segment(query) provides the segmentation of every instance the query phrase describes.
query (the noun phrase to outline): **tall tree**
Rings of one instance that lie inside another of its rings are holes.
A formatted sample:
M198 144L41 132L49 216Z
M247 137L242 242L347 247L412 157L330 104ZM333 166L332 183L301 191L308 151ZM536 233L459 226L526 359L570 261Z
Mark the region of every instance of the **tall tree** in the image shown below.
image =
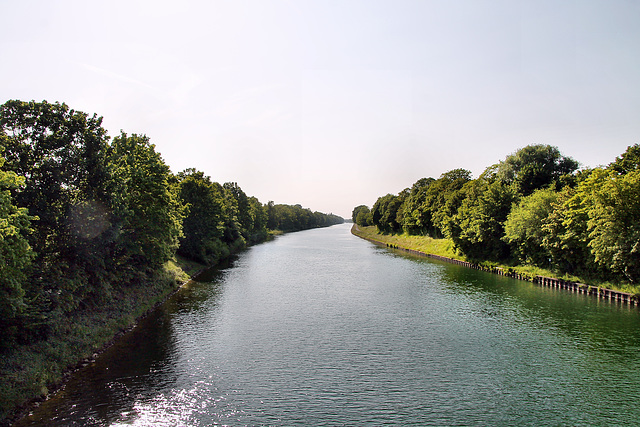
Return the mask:
M10 190L20 189L23 185L24 179L12 172L4 171L3 166L5 162L1 154L4 135L0 135L0 328L4 331L0 336L0 346L14 337L17 331L17 319L22 313L25 305L23 299L25 291L23 287L27 277L26 270L30 264L33 257L33 253L27 241L27 236L31 230L31 222L33 218L28 215L26 208L19 208L13 204Z
M588 227L590 240L589 245L598 264L624 276L627 280L633 283L640 283L640 170L633 170L623 175L618 175L613 171L596 169L586 181L580 186L579 190L587 193L589 198L588 211L589 220Z
M437 181L432 178L421 178L413 184L407 197L404 202L404 214L402 220L402 224L403 230L409 234L417 235L420 234L427 234L431 226L431 210L425 209L425 205L430 205L427 201L428 195L427 196L428 189Z
M228 255L228 248L222 242L224 231L224 222L222 216L224 198L216 190L209 177L194 169L188 169L178 174L179 186L179 196L186 209L183 225L183 236L180 241L179 253L204 264L211 264Z
M557 193L556 201L552 202L550 211L541 228L542 237L541 244L545 251L549 254L552 268L557 271L564 273L577 274L587 277L595 277L598 273L598 269L592 254L588 246L589 239L587 226L588 220L588 207L590 195L583 192L579 192L574 188L566 187Z
M248 197L244 191L239 186L236 182L228 182L223 184L224 189L226 190L230 197L232 197L237 207L237 215L243 235L252 228L252 219L250 213L249 202Z
M40 218L33 225L34 231L29 237L29 242L36 254L34 274L28 281L27 298L32 299L40 312L57 309L70 310L76 307L90 294L103 294L108 286L109 269L105 264L116 236L117 225L112 216L113 210L117 209L118 195L113 189L115 184L106 160L108 141L105 130L101 126L102 118L71 110L67 105L58 103L9 101L0 107L0 126L7 137L5 141L6 169L25 177L25 187L19 191L12 190L16 206L28 207L30 214Z
M133 276L142 273L146 274L158 268L173 257L182 235L182 224L184 209L177 196L177 188L173 188L170 184L172 176L169 168L146 136L133 134L129 136L124 132L113 140L109 152L109 158L115 175L119 181L125 184L125 190L121 193L123 208L118 212L121 225L117 250L115 256L118 268L127 271Z
M453 220L455 224L451 225L452 239L457 248L461 250L468 258L475 260L503 260L509 257L509 247L502 239L504 235L504 225L512 205L517 199L514 189L498 180L492 180L481 177L476 180L468 182L463 189L465 197Z
M402 228L402 224L397 220L398 212L410 190L406 189L397 196L392 194L381 197L375 202L371 210L373 224L377 226L380 231L384 233L394 233L399 232Z
M268 234L267 224L268 220L267 209L257 198L252 196L248 198L252 228L248 232L249 242L253 244L263 241L267 238Z
M522 199L510 212L504 226L505 234L503 240L510 244L514 256L518 258L521 262L550 268L551 255L544 246L543 242L548 230L543 227L549 216L555 208L555 204L558 199L558 193L554 190L546 188L540 189Z
M610 164L608 168L619 174L625 174L633 171L640 170L640 144L636 144L632 146L629 146L625 152L620 156L616 157L615 161Z
M352 220L355 224L363 226L367 226L372 225L371 213L369 207L365 205L360 205L353 209L352 214Z
M517 192L525 197L538 189L554 185L557 190L570 181L567 177L578 169L578 162L561 154L557 147L547 145L538 144L527 146L518 150L497 165L496 177L506 184L513 185Z

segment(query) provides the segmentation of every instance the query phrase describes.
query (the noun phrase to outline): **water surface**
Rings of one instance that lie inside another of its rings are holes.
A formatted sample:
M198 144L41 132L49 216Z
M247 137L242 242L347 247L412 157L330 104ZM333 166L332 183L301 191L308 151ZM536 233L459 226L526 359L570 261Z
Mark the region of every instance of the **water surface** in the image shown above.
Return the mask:
M243 252L228 269L212 271L204 281L187 286L87 368L78 373L56 397L44 403L24 425L183 426L230 425L318 426L329 425L638 425L640 417L640 316L637 309L441 262L406 255L375 246L350 234L348 224L286 235Z

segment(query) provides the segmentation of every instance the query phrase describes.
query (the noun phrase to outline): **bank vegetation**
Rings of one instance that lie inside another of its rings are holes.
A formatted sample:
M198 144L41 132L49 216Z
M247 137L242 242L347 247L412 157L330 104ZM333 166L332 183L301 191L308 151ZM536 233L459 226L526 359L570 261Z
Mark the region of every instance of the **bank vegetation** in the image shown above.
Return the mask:
M389 194L379 197L370 209L366 204L355 207L351 218L361 229L360 234L399 246L491 266L500 266L528 274L560 278L632 293L640 295L640 144L632 146L605 167L581 169L574 159L562 155L556 147L545 145L528 145L486 169L478 178L473 179L469 170L457 169L444 173L438 178L422 178L398 194ZM440 252L429 252L439 248L445 248Z
M71 109L66 104L12 100L0 106L0 330L0 420L6 420L16 408L56 387L68 370L85 360L173 292L198 269L212 265L247 246L263 241L271 234L325 226L343 222L339 216L310 211L299 205L265 204L247 194L234 182L219 184L200 171L191 168L174 175L147 136L122 132L112 139L102 126L102 118Z

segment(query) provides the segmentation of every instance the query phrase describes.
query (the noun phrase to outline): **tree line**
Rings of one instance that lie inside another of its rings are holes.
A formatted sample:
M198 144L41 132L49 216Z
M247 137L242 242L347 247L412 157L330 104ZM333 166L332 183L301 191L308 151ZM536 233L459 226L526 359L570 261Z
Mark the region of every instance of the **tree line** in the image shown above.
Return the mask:
M191 168L174 175L147 136L122 132L111 140L103 127L101 117L70 109L66 104L11 100L0 106L0 325L3 331L0 347L16 343L28 343L48 338L67 313L88 310L114 301L118 294L145 287L177 253L205 264L212 264L245 246L266 240L269 230L293 231L342 223L343 219L335 215L313 212L298 205L262 204L257 198L246 195L236 183L217 184L202 172Z
M557 147L546 145L530 145L520 149L503 160L489 167L477 179L472 179L470 170L456 169L442 174L438 179L423 178L396 195L388 194L378 198L371 208L363 204L353 209L352 218L357 225L375 225L381 233L403 233L450 239L458 251L474 262L498 262L510 265L533 265L563 274L569 274L592 280L637 284L640 280L640 144L630 147L606 167L580 169L578 162L561 154Z

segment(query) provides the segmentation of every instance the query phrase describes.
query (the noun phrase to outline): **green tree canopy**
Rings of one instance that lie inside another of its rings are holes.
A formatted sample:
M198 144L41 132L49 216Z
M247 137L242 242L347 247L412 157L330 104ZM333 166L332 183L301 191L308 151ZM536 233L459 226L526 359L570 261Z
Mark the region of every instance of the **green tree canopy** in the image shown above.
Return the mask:
M625 174L633 171L640 170L640 144L636 144L632 146L629 146L625 152L620 157L616 157L615 161L610 164L608 168L619 174Z
M16 318L22 313L25 306L23 298L25 293L23 287L27 277L25 273L33 257L33 253L27 241L27 236L31 230L31 222L33 218L28 215L26 208L19 208L13 204L11 191L21 188L24 182L23 178L17 176L14 172L4 171L3 166L5 162L1 154L5 135L0 135L0 187L0 327L3 331L0 337L0 344L10 340L16 333Z
M428 191L431 186L437 181L432 178L421 178L413 184L404 202L402 221L402 229L409 234L427 234L431 227L431 216L430 203Z
M183 236L180 241L179 252L183 255L200 262L208 264L213 264L219 259L228 255L228 248L221 242L224 235L224 221L222 217L224 198L216 189L208 176L201 172L194 169L188 169L179 173L177 177L179 182L179 196L182 203L186 208L185 217L183 223Z
M36 254L34 274L28 281L30 299L37 300L37 311L70 310L74 308L90 294L97 295L107 293L109 270L105 263L110 257L113 242L116 237L118 225L112 214L117 208L119 195L106 158L108 143L106 132L101 126L102 118L71 110L67 105L58 103L9 101L0 107L0 125L4 134L6 169L26 178L24 188L12 190L15 205L29 208L29 213L40 218L32 224L34 232L29 235L29 242Z
M344 219L341 217L330 213L328 214L318 212L314 212L299 205L274 204L273 202L269 202L266 209L268 219L269 229L274 230L279 230L287 232L303 230L312 228L328 226L343 223Z
M234 215L237 221L238 230L245 242L254 243L264 239L267 231L266 226L267 218L265 209L257 198L248 197L244 191L234 182L228 182L223 185L229 199L230 204L233 206Z
M368 206L364 205L360 205L353 209L352 214L352 220L356 225L366 226L373 225L372 221L371 212Z
M561 155L557 148L547 145L532 145L522 148L502 161L487 168L478 179L472 181L470 171L455 169L442 175L439 179L423 178L397 196L390 194L378 198L371 210L372 220L382 233L397 233L401 222L404 232L440 238L444 236L452 240L456 249L473 261L517 261L580 276L586 280L608 280L638 283L640 278L640 171L640 144L631 146L606 168L576 170L579 165L573 159Z
M602 266L622 275L632 283L638 283L640 279L640 170L634 170L622 175L618 175L613 171L596 169L586 181L579 187L579 191L586 193L589 197L588 214L589 245L597 263Z
M456 224L450 226L453 241L457 248L461 250L466 256L473 260L503 260L509 257L509 247L502 239L504 235L504 224L510 212L512 204L518 199L514 189L498 180L494 181L481 178L468 182L461 191L466 195L452 221Z
M570 157L564 157L556 147L548 145L537 144L527 146L518 150L497 165L496 177L506 184L513 185L517 192L526 196L539 189L554 185L558 191L567 181L567 175L571 174L577 170L579 164Z
M542 243L544 239L546 230L542 227L553 210L559 194L551 189L540 189L522 199L510 212L505 223L505 235L503 240L511 245L512 254L522 262L542 266L549 266L551 256L545 249Z
M131 275L157 269L174 256L182 233L182 224L184 208L177 195L177 189L171 186L172 175L169 168L146 136L134 134L130 136L123 132L114 139L109 149L109 157L116 179L126 186L121 193L122 207L119 212L121 227L116 258L119 269L130 271Z
M356 221L358 214L362 211L364 211L369 212L370 210L368 206L364 205L358 205L360 206L356 206L352 211L352 213L351 218L353 223L356 223Z
M380 231L386 233L392 233L400 231L402 229L401 222L398 221L398 213L405 199L409 193L408 189L402 192L397 196L391 194L378 198L371 210L373 224L377 226Z

